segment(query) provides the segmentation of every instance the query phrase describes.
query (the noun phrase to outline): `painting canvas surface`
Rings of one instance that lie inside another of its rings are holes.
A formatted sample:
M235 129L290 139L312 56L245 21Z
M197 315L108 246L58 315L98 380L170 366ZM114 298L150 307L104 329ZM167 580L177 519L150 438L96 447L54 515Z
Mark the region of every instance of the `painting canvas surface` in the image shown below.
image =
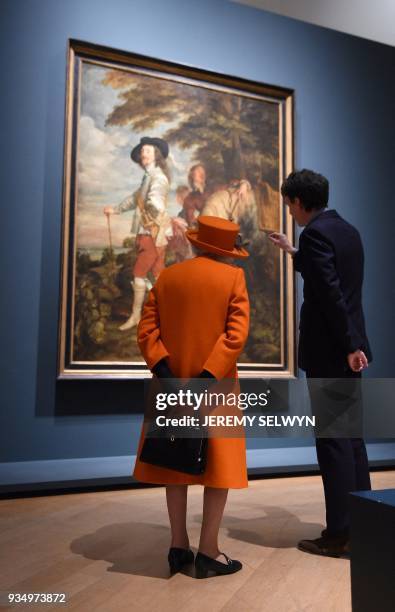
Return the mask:
M133 312L138 284L144 278L143 300L162 269L192 256L191 248L185 237L185 229L196 225L199 215L217 215L240 224L242 239L251 257L234 261L244 269L251 304L251 321L249 338L239 364L276 368L284 362L284 282L281 252L269 241L268 232L283 230L284 211L279 191L282 175L282 145L283 127L279 102L269 97L193 79L83 59L79 63L77 88L78 102L73 122L74 181L70 202L73 241L67 298L69 315L70 361L74 363L143 364L136 340L136 325L123 329ZM131 159L131 152L146 141L161 143L162 160L153 162L166 188L163 198L166 220L159 260L153 266L141 265L145 257L154 256L156 251L141 256L141 211L135 197L144 193L147 170L140 158Z

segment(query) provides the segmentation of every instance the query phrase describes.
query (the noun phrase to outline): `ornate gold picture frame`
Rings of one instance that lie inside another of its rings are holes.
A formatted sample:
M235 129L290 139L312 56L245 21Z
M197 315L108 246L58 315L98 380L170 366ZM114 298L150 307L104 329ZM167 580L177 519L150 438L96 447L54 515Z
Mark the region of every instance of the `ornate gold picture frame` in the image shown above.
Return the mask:
M63 199L61 293L60 304L58 378L141 378L149 374L136 343L136 326L145 298L161 269L191 255L184 233L202 213L223 216L238 223L251 256L243 264L251 303L250 335L238 365L240 377L293 377L295 373L295 297L294 276L290 257L275 247L268 238L269 231L282 231L293 241L294 226L280 195L280 184L293 168L293 91L70 39L68 50ZM142 228L138 202L148 198L145 180L152 169L157 184L155 198L160 198L166 223L154 247L142 253L141 244L150 233ZM148 168L140 156L143 142L155 143L158 155Z

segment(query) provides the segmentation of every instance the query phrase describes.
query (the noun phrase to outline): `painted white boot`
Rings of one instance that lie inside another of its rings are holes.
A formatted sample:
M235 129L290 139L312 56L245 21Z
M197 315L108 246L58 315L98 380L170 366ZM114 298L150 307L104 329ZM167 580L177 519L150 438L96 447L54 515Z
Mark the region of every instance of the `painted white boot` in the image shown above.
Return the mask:
M128 320L123 324L118 328L123 331L128 330L138 325L141 317L141 314L146 288L145 280L141 278L136 278L132 283L134 290L134 298L133 302L132 313Z

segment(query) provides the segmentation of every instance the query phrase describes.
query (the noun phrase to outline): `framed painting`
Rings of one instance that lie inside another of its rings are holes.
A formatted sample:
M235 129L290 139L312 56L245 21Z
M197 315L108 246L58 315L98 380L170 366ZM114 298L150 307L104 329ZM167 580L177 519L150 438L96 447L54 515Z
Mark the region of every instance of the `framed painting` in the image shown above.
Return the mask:
M293 167L293 91L70 39L68 50L63 199L62 254L58 373L59 378L91 377L96 378L140 378L149 374L136 342L136 330L148 292L163 268L193 255L185 233L201 214L220 216L237 222L251 256L243 264L251 304L250 335L238 365L240 375L247 377L293 377L295 373L295 331L294 278L290 257L273 245L267 236L272 231L282 231L293 241L294 226L280 195L280 184Z

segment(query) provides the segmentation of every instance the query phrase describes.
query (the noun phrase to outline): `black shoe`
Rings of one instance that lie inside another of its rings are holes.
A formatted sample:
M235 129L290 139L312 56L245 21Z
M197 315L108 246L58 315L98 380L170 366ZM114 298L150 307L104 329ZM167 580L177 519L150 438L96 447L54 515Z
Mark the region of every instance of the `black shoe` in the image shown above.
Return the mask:
M169 548L168 559L170 570L171 575L172 575L180 571L185 565L192 564L194 560L194 556L193 552L189 549L178 548L176 547Z
M242 565L240 561L231 559L224 553L220 553L226 558L226 563L220 562L202 553L198 552L195 559L196 578L207 578L209 575L212 576L230 574L234 573L242 569Z
M302 540L298 542L298 549L310 553L320 555L337 558L344 556L348 556L350 551L349 542L344 538L330 538L325 535L321 537L313 540Z

